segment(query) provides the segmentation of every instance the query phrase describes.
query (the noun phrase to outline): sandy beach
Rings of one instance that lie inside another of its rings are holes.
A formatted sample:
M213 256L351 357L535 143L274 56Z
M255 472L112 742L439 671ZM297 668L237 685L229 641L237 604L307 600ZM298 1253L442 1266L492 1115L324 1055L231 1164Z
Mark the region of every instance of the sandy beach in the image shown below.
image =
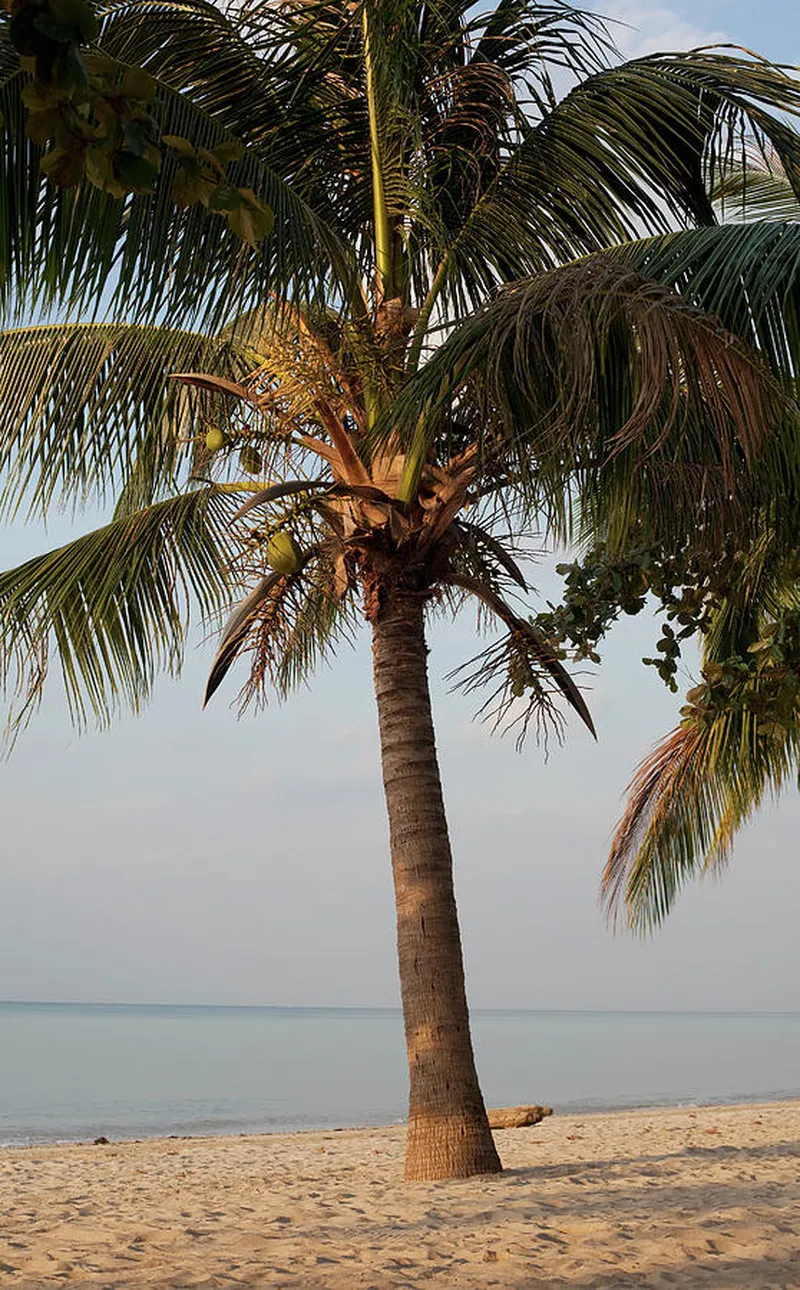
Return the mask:
M498 1131L497 1138L506 1171L502 1176L447 1183L402 1183L402 1128L223 1138L170 1139L94 1146L6 1148L0 1154L0 1282L3 1286L168 1287L280 1286L342 1290L393 1287L512 1287L530 1290L609 1286L800 1288L800 1102L559 1116L527 1129Z

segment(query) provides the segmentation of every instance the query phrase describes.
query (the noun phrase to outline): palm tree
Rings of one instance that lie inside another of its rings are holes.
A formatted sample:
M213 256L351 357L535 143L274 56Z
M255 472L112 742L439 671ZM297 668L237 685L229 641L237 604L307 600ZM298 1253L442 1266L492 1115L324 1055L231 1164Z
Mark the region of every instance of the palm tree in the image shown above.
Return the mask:
M798 284L798 258L767 274L757 225L731 268L729 230L716 228L709 188L745 124L790 163L800 156L799 138L773 113L799 110L800 84L753 58L703 52L656 56L615 67L598 20L566 5L510 0L477 17L469 0L257 4L224 12L200 0L109 0L101 9L100 48L154 76L162 129L208 148L236 134L247 146L233 181L252 188L276 213L275 231L256 252L200 208L174 209L169 160L152 196L118 200L94 187L57 193L35 177L36 147L11 128L2 155L0 242L16 309L96 310L87 320L10 327L0 337L0 456L6 514L44 515L51 506L116 499L108 525L0 576L0 656L22 720L40 696L50 656L55 656L77 721L143 703L160 668L179 669L190 607L211 615L241 597L223 632L206 691L209 699L238 657L249 658L243 701L288 692L366 618L370 627L397 908L399 966L410 1075L407 1178L450 1177L500 1169L473 1062L450 854L427 681L426 615L472 603L504 632L461 676L466 687L489 684L488 712L518 729L559 720L560 695L592 730L591 718L561 656L527 618L515 538L535 525L562 541L589 530L620 546L653 537L678 547L701 530L710 553L736 532L744 542L779 478L796 487L798 421L779 343L754 346L763 309L781 318L785 292ZM5 51L0 89L6 121L21 123L19 66ZM559 99L552 76L573 86Z

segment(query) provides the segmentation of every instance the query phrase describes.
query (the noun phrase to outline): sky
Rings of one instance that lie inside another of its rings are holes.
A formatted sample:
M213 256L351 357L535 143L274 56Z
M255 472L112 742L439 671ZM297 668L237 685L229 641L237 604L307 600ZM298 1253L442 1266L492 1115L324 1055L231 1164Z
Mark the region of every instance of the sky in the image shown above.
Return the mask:
M143 717L119 719L111 731L74 736L55 685L8 763L0 766L0 999L247 1004L395 1006L399 1000L394 950L394 915L368 643L366 634L287 706L237 720L232 683L201 713L200 698L214 643L194 638L181 681L163 680ZM551 745L547 759L533 741L522 755L473 720L474 701L449 692L444 676L476 651L471 618L453 625L436 624L431 633L431 674L471 1005L486 1008L799 1010L798 953L800 803L794 789L742 833L725 877L689 886L662 930L646 941L608 930L597 902L599 876L627 782L637 761L675 721L677 703L640 659L654 647L654 623L627 619L606 644L603 667L587 681L599 742L571 723L563 747ZM800 13L788 0L697 0L666 6L609 0L597 8L621 23L616 38L630 55L726 40L784 61L800 60ZM47 535L24 529L0 532L0 566L6 567L70 535L63 519ZM531 575L544 598L557 590L546 564Z

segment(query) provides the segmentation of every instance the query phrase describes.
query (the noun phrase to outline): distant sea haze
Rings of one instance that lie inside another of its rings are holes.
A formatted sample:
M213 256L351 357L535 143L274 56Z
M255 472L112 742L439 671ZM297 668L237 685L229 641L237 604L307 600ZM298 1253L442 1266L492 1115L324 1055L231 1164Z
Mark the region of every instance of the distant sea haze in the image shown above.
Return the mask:
M405 1117L406 1083L402 1020L398 1010L1 1003L0 1008L0 1143L7 1145L63 1141L282 1131L394 1123ZM779 1099L800 1096L800 1014L736 1013L477 1011L472 1014L476 1056L487 1104L547 1103L557 1111Z

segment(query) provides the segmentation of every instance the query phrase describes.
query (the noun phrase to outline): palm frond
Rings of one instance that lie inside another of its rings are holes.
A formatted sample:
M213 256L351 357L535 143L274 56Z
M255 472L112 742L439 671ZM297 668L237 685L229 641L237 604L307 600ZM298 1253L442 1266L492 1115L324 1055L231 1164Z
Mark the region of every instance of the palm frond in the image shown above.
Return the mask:
M723 172L731 171L736 157L743 157L742 132L772 147L790 174L800 173L800 151L797 136L777 119L776 112L796 115L800 109L800 84L783 69L755 59L702 50L682 54L656 55L598 71L587 77L510 146L505 161L442 250L435 288L447 311L458 314L480 302L498 282L547 269L560 262L634 238L693 223L714 223L711 191Z
M318 290L321 278L339 273L345 294L352 288L353 263L343 239L252 148L230 169L231 182L254 191L275 213L275 230L258 251L245 246L220 217L198 205L181 210L171 196L178 161L167 154L153 194L118 200L84 182L77 189L57 190L38 170L43 150L26 137L22 90L26 80L4 27L0 28L0 105L6 124L0 140L0 282L7 310L92 307L112 314L123 310L133 321L152 322L175 316L202 330L216 330L233 314L258 303L272 290L302 299ZM231 136L226 113L213 114L213 101L220 88L218 57L214 74L206 64L184 63L183 89L160 81L153 107L163 134L189 138L195 146L210 149ZM115 15L144 30L156 17L150 0L136 0ZM180 27L189 10L201 11L206 27L213 5L161 6ZM109 9L106 25L113 57L114 12ZM218 56L220 32L212 23L207 33ZM214 93L204 94L204 71L213 77ZM242 57L242 40L230 52Z
M527 582L518 565L504 543L480 525L465 520L461 518L453 522L453 527L460 539L459 549L463 550L465 546L476 554L485 554L489 562L493 562L519 587L524 591L528 590Z
M719 205L721 217L725 220L742 221L765 221L800 222L800 200L781 167L759 167L755 165L744 165L728 175L718 184L713 193L714 199Z
M166 380L175 368L198 366L225 374L244 376L248 366L235 341L223 340L184 330L117 323L77 323L28 327L0 332L0 509L9 516L24 508L30 516L45 516L53 506L80 507L90 501L104 502L123 491L120 511L140 509L174 486L194 454L193 439L202 430L201 406L191 391Z
M762 538L736 557L737 572L726 593L711 601L704 640L702 682L687 693L681 724L661 741L637 769L629 788L627 805L615 833L602 884L603 900L611 916L642 932L662 922L684 884L695 876L720 870L729 860L736 835L768 795L776 797L797 771L800 748L800 593L797 583L795 550L787 557L781 540L766 515Z
M239 696L241 707L266 705L272 694L283 700L308 679L318 666L330 658L341 643L353 641L359 619L353 595L336 595L334 563L328 550L312 547L306 549L303 561L294 573L285 575L266 574L237 608L229 621L207 685L205 703L209 700L237 660L247 656L249 664L249 673Z
M779 478L796 483L798 413L753 347L665 285L629 266L620 254L588 257L541 276L511 285L455 332L398 396L378 434L401 427L420 468L450 416L471 423L486 466L502 463L516 493L528 493L550 512L552 523L570 537L563 509L566 480L598 528L614 525L609 541L621 541L633 524L652 525L660 535L692 533L701 518L710 540L722 537L733 521L736 495L743 504L745 482L750 478L771 493L775 480L753 472L754 463L771 452Z
M281 574L273 571L263 577L247 596L237 606L224 627L217 652L212 663L203 698L204 709L221 684L237 657L258 612L275 590L282 578Z
M82 726L92 716L105 724L121 706L138 710L150 694L156 676L163 669L174 675L180 671L187 625L193 607L202 615L217 614L227 599L231 549L227 525L231 512L230 497L212 488L169 499L121 519L0 575L0 655L3 685L16 693L22 704L17 721L22 719L38 704L51 659L57 661L72 716Z
M189 93L196 107L255 149L262 141L276 114L285 110L277 75L249 39L239 15L207 0L102 0L97 9L101 24L100 44L109 55L128 65L142 66L167 89L178 94Z
M238 520L255 508L287 496L312 492L319 488L325 488L330 487L329 482L324 480L290 480L276 484L271 485L254 493L236 512L233 519Z
M308 287L321 278L324 258L339 272L345 299L352 286L352 271L358 259L367 273L364 241L370 218L369 137L363 82L360 5L341 8L321 4L255 5L223 11L201 0L180 4L170 0L125 0L107 5L100 43L118 58L143 66L156 78L163 93L177 96L244 141L259 172L249 184L276 212L270 284L261 279L261 296L270 285L295 300L309 295ZM276 266L293 261L297 282L280 284Z
M343 644L353 645L363 620L356 597L351 588L343 594L337 591L335 561L326 553L311 566L303 598L285 625L279 664L272 677L279 697L285 698L305 683L320 666L331 661L337 649ZM264 641L255 643L257 650L265 645Z
M532 667L546 672L595 738L596 733L590 712L579 690L563 665L558 652L552 648L539 630L531 623L515 614L492 587L452 571L448 574L446 580L449 585L463 590L483 603L508 627L510 635L508 644L512 655L520 655L524 657L529 673ZM543 692L532 676L526 676L526 688L533 690L533 705L541 705ZM513 664L510 668L512 687L515 679ZM469 689L475 688L475 678L471 678Z
M673 289L695 307L717 317L732 332L750 343L778 378L800 394L796 357L800 349L800 226L794 223L764 222L683 231L659 237L635 241L609 252L612 258Z
M729 860L736 833L749 820L767 796L776 796L796 771L800 737L768 736L759 730L758 714L741 710L722 713L705 725L683 723L662 740L638 768L629 788L627 807L617 827L603 877L602 890L603 903L614 920L620 919L641 933L662 923L684 884L695 877L719 869Z

